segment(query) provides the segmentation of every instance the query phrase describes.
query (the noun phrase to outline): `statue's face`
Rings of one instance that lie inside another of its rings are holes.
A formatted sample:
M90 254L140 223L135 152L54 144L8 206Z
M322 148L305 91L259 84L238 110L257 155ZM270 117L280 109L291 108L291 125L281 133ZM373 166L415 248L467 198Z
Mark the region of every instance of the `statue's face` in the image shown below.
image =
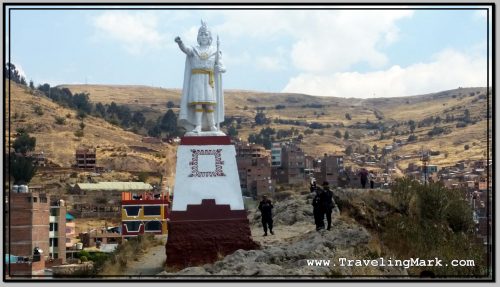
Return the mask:
M207 31L200 31L198 35L198 43L203 46L210 45L211 41L211 37L209 32Z

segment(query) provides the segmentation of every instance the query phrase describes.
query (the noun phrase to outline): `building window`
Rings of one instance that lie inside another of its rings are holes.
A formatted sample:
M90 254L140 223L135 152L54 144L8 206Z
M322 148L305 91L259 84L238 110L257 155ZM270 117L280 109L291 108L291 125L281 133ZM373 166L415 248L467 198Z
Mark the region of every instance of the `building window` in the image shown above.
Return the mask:
M49 230L52 231L58 231L58 223L50 223L49 226Z
M141 207L139 206L126 206L124 208L126 212L127 216L138 216Z
M141 222L139 221L129 221L125 222L125 223L127 231L132 232L138 232L140 228L141 224Z
M40 200L41 203L47 203L47 198L45 197L41 197Z
M147 222L145 227L145 231L161 231L161 227L162 227L161 223L158 221L149 221L151 222Z
M159 206L144 206L144 215L147 216L157 216L161 215L161 207Z
M37 197L33 197L33 202L37 202Z
M50 238L49 241L50 246L53 247L58 247L58 238Z

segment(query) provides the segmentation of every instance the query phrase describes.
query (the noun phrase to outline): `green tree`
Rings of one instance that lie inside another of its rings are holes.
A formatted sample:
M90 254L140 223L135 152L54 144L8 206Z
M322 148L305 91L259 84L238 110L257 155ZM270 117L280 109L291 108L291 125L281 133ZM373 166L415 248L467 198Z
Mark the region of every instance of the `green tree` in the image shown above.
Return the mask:
M30 80L29 85L30 89L34 90L35 89L34 84L32 80Z
M102 117L103 118L107 117L106 116L106 109L103 104L99 102L95 106L95 110L97 114L98 115Z
M4 74L5 78L9 79L17 83L21 84L26 85L26 81L25 79L19 72L15 65L11 63L6 63L4 69Z
M336 130L334 134L336 136L334 137L341 138L342 138L342 133L338 130Z
M34 137L30 137L28 133L24 132L23 132L18 135L13 144L13 147L16 153L20 153L24 155L25 155L29 152L34 151L36 144L36 138Z
M134 113L131 120L132 124L137 126L139 127L143 126L146 120L146 119L142 112L138 111Z
M36 172L36 167L33 158L22 155L18 155L11 152L9 160L10 174L14 180L14 184L26 184L30 182Z
M232 137L237 137L238 135L238 131L232 124L228 129L228 135Z
M346 130L344 134L344 140L348 140L350 136L347 130Z
M353 153L353 149L352 145L351 145L347 146L347 147L344 152L346 155L351 155Z
M177 129L177 117L174 112L170 109L163 115L163 116L160 121L160 125L159 126L161 131L165 132L169 135L172 136L176 133Z
M347 114L346 112L345 117L347 120L352 120L352 118L350 114L348 112Z
M269 122L265 114L261 111L260 111L256 114L255 119L256 126L257 125L264 125L268 123Z
M175 106L175 105L173 101L168 101L166 105L168 109L174 108Z
M410 120L408 123L411 133L413 133L416 127L416 124L414 120Z

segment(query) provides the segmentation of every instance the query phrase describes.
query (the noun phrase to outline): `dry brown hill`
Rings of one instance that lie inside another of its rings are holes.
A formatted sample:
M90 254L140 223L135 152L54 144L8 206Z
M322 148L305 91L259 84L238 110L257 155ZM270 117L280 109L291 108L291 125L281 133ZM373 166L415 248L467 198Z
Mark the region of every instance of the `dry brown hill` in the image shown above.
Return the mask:
M408 138L406 122L411 120L418 122L431 116L444 119L448 116L461 117L467 108L472 118L476 119L478 123L462 128L456 128L457 122L441 123L437 125L449 129L450 133L428 138L427 134L432 127L417 127L414 134L418 136L417 141L400 149L396 154L403 155L416 151L423 147L442 151L441 157L436 158L436 163L440 165L450 164L464 158L482 158L486 149L486 113L487 107L486 88L461 88L452 90L429 94L406 97L366 99L323 97L286 93L263 93L252 91L230 90L225 91L226 115L244 118L238 136L245 141L250 133L258 133L263 126L254 126L254 119L257 107L265 107L266 116L272 119L297 120L310 123L315 122L332 125L331 128L313 130L313 135L305 136L302 145L307 153L316 156L320 156L325 153L343 152L347 145L354 142L382 147L393 142L394 138L404 140ZM93 102L125 104L137 109L149 110L163 113L167 110L166 103L171 100L178 105L180 98L180 90L156 88L141 86L70 85L64 85L73 92L87 92ZM374 135L370 134L371 130L360 128L353 128L357 123L378 122L381 118L387 127L403 123L386 139L380 139L379 134ZM295 126L301 134L308 128L304 126L271 123L270 126L276 129L289 129ZM351 136L349 141L333 136L337 130L343 133L347 130ZM465 152L464 145L470 145L470 149ZM350 114L351 120L346 119L346 113ZM280 104L283 109L275 109ZM396 130L402 134L396 136ZM408 162L402 162L404 167Z
M69 168L74 164L76 147L83 145L97 147L97 165L114 170L141 171L147 171L154 172L163 171L172 154L172 149L169 145L157 144L146 144L141 141L141 136L121 129L99 118L88 116L83 119L84 126L84 137L75 136L75 132L80 129L80 124L82 120L78 119L75 111L56 104L46 97L23 86L12 83L10 94L10 122L10 131L11 139L15 138L16 130L21 128L27 129L31 135L36 137L36 152L43 152L49 161L57 166ZM56 124L56 118L64 119L64 124ZM9 111L7 106L7 121L9 118Z

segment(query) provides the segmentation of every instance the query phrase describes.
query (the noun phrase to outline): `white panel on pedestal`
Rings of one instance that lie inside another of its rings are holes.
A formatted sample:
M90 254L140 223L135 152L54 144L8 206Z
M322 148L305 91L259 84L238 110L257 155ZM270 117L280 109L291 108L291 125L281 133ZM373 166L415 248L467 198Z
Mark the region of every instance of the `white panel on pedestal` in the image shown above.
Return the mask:
M179 145L177 153L176 175L172 211L185 211L187 208L187 204L201 204L202 199L215 199L217 205L227 204L230 205L231 210L243 210L244 208L236 160L236 152L233 145Z

